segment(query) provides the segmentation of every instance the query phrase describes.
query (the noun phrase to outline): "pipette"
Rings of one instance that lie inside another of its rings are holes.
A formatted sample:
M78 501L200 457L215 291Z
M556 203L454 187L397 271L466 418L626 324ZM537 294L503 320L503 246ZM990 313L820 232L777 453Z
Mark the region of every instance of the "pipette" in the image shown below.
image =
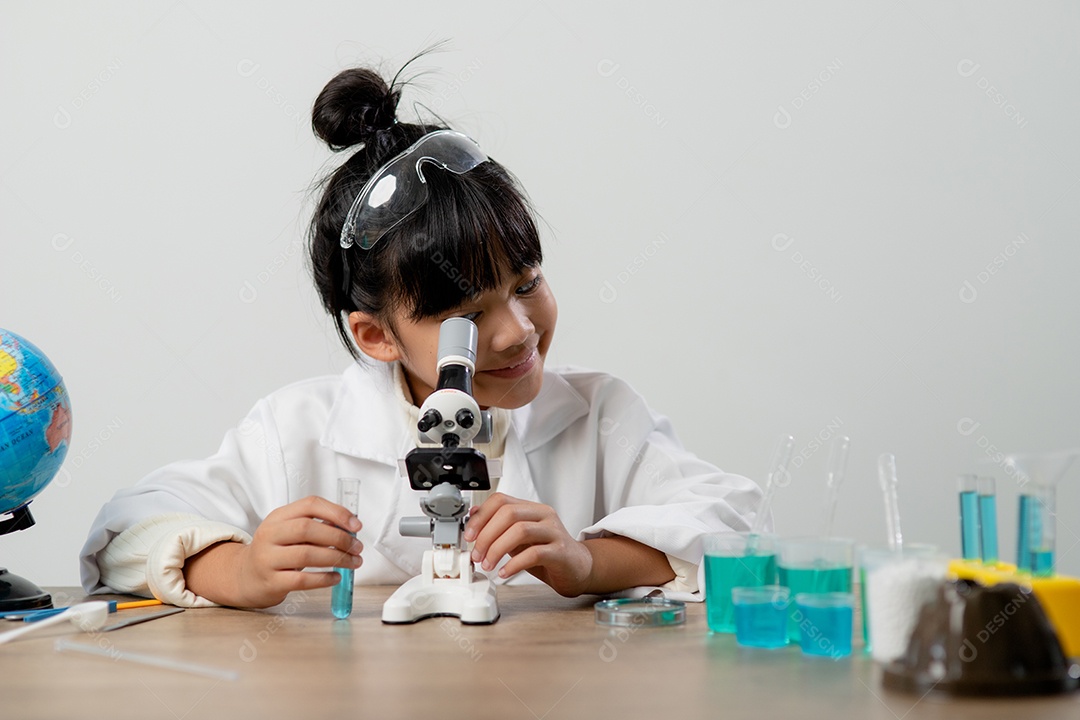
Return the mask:
M884 496L889 546L892 551L902 551L903 542L898 501L897 485L898 483L895 458L891 453L881 454L878 461L879 479Z
M764 529L766 520L770 513L773 496L778 485L788 483L790 479L787 473L787 468L795 443L794 437L790 435L782 435L777 440L772 456L766 482L766 486L753 523L751 527L747 544L747 554L752 555L756 550L756 539Z
M983 563L991 565L998 563L998 539L996 509L996 480L991 476L978 477L977 486L978 490L981 557Z
M850 441L849 436L838 436L833 442L830 451L827 473L827 490L825 512L825 517L822 536L830 538L838 499L838 490L844 478Z
M980 560L982 555L981 546L981 535L979 517L979 501L977 487L977 476L972 474L958 475L958 483L960 510L961 544L961 555L964 560L975 561Z

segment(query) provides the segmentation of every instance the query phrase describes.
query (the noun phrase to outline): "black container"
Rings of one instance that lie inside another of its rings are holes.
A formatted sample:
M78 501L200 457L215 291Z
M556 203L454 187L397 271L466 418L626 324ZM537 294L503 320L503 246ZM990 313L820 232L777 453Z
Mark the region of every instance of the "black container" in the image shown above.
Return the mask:
M883 686L895 690L923 693L933 690L960 695L1031 695L1070 692L1080 688L1080 667L1065 657L1056 633L1031 589L1010 582L987 587L968 579L943 583L935 600L923 607L905 654L883 668Z

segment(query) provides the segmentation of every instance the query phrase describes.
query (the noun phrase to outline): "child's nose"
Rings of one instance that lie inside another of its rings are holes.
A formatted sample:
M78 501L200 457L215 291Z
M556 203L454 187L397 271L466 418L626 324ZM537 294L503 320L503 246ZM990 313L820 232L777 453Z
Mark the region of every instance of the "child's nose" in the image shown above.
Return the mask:
M535 331L535 327L525 309L515 302L511 302L504 313L500 314L492 342L492 349L498 352L503 351L514 346L523 344Z

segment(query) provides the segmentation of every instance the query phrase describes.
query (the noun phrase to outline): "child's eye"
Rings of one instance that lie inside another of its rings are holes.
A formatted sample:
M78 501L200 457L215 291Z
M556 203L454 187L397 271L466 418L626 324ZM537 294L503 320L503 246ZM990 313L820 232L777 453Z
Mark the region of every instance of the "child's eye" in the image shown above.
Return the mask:
M537 274L534 278L524 285L516 289L516 293L519 295L528 295L535 291L539 286L542 280L542 275Z
M479 310L474 312L469 313L459 316L474 322L479 317L481 313Z

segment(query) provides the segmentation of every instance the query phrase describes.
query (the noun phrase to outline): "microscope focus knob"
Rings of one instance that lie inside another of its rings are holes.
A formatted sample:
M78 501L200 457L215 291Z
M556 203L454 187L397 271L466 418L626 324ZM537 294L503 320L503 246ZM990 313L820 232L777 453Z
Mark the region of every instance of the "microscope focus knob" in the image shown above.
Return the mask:
M435 409L430 409L418 420L418 429L424 433L441 424L443 420L441 414Z
M457 412L455 418L459 426L466 429L471 428L475 421L475 417L471 410L463 408Z

